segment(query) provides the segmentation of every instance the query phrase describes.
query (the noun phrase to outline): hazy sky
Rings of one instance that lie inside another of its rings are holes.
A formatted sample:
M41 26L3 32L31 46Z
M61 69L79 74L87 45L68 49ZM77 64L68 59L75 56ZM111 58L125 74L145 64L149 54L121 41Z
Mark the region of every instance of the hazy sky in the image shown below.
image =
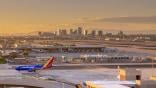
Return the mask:
M121 30L126 31L151 32L155 32L156 34L156 0L0 0L0 33L26 33L34 31L53 31L60 28L65 28L81 26L87 29L92 29L96 28L98 29L102 29L106 31L116 31Z

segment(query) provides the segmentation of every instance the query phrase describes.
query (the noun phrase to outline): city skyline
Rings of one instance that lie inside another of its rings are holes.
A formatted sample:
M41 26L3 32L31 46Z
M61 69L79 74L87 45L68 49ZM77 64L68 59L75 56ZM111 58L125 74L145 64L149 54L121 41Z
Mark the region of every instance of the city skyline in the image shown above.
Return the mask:
M117 1L111 0L82 0L84 1L76 0L64 0L60 1L56 0L13 0L1 0L0 3L0 8L1 12L0 17L0 33L12 34L17 33L28 33L36 31L55 31L59 29L65 29L74 28L79 27L77 26L83 27L86 29L97 29L105 31L111 31L109 32L122 30L128 32L143 32L156 33L156 13L155 9L156 7L155 5L156 1L154 0L115 0Z

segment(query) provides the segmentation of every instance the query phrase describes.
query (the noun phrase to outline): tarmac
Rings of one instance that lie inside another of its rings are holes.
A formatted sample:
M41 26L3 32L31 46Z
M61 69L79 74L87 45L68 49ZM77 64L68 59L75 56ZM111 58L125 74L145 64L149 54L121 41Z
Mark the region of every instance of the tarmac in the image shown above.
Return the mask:
M50 87L57 88L75 88L74 85L79 84L83 85L83 82L86 81L107 80L111 81L118 80L117 78L118 74L118 69L116 68L109 68L105 67L99 68L100 67L95 68L87 67L88 68L78 69L55 69L43 70L39 70L36 72L28 72L22 71L20 72L13 69L12 69L10 65L0 65L0 84L6 84L22 86L23 85L27 85L28 87L33 86L37 86L40 88L52 88ZM151 67L146 68L142 67L134 67L141 70L142 72L142 80L148 80L150 76L155 75L156 75L156 71L155 68L149 68ZM51 80L43 79L40 77L47 77L51 79L53 80Z

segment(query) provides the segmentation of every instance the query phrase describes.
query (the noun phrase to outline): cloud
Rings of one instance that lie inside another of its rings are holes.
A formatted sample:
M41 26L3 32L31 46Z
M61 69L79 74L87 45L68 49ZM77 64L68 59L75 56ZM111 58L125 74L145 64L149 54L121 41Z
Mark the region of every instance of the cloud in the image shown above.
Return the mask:
M120 23L144 23L151 24L156 23L156 16L151 16L149 17L118 17L106 18L102 18L93 20L93 21L98 22L107 22Z

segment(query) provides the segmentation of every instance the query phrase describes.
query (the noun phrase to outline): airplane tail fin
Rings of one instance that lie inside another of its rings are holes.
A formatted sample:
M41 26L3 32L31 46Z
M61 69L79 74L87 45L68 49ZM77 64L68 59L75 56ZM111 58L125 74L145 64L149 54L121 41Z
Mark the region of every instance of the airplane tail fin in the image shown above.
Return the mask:
M43 65L43 69L46 69L51 68L55 58L56 57L52 57L47 61L48 62Z

